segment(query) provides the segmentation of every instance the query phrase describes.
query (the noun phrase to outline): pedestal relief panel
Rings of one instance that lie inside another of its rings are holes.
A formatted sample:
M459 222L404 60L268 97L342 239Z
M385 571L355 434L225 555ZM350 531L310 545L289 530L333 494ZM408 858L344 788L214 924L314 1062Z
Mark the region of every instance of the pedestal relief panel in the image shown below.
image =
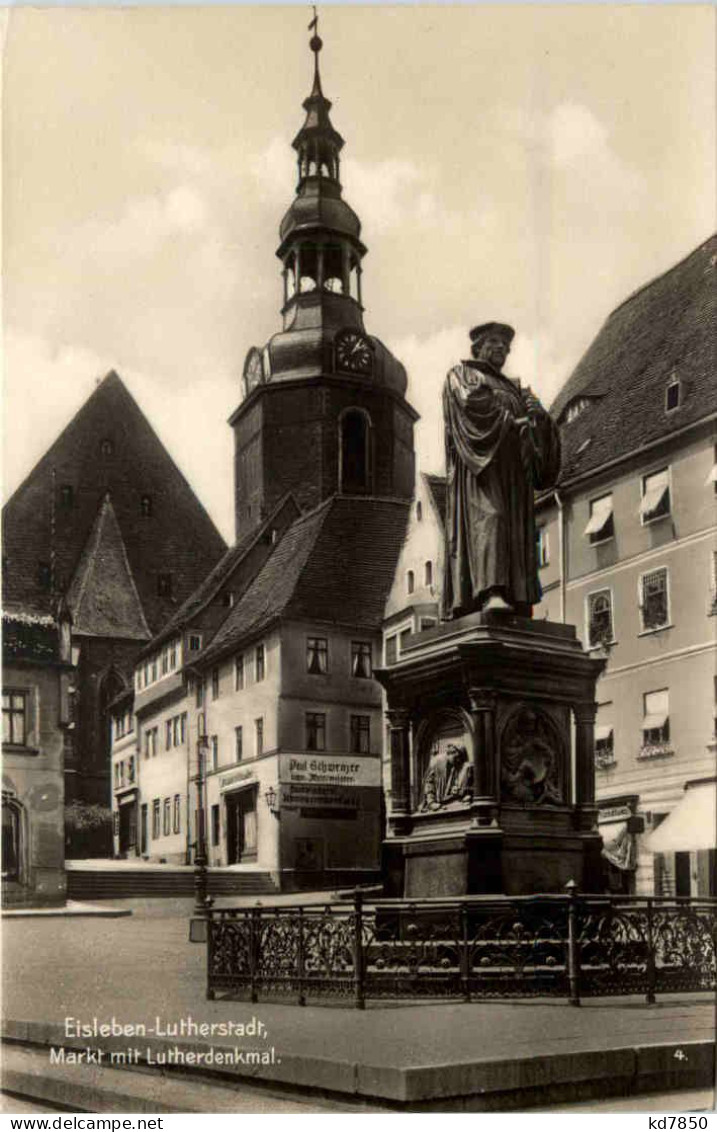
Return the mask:
M568 801L567 747L553 719L545 712L531 705L523 704L510 712L501 730L499 744L501 801L527 807L540 806L565 805Z

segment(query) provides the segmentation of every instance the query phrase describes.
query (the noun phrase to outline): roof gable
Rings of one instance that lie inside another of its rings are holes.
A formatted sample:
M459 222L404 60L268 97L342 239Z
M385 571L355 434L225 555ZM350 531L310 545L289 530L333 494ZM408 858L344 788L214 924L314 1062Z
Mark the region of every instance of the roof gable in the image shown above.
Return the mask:
M68 586L90 534L104 496L109 491L143 609L151 630L157 631L213 567L227 547L213 523L119 376L114 371L106 376L3 508L3 551L7 562L3 574L4 601L50 613L59 594ZM158 593L157 573L172 573L171 593ZM53 564L52 586L42 583L39 564ZM143 513L143 499L149 503L148 513ZM69 488L69 507L62 498Z
M72 616L74 632L79 635L140 640L147 640L150 635L113 507L108 494L104 499L68 591L67 600Z
M552 405L553 416L566 415L561 432L563 455L562 481L587 472L705 418L717 410L717 385L714 380L715 349L717 237L712 237L679 264L628 298L612 313ZM681 387L680 407L668 412L665 396L667 385L677 377ZM581 398L591 399L573 419L567 419L569 406L579 404Z

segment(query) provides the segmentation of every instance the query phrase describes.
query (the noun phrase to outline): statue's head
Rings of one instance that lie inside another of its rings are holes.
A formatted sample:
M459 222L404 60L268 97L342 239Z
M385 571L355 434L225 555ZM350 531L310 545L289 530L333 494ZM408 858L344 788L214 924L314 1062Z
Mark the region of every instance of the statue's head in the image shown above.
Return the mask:
M506 324L491 322L474 327L470 332L472 355L475 360L487 362L499 371L502 369L508 356L515 333L512 327Z

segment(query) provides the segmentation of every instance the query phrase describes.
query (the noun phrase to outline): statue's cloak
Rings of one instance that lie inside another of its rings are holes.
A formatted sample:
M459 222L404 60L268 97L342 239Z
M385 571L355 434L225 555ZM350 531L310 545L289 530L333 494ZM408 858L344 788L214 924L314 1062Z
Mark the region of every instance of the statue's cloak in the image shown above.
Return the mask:
M447 487L443 616L452 618L479 608L487 590L500 589L511 605L532 606L540 599L534 516L534 491L554 485L560 468L560 444L557 426L543 409L529 420L519 383L507 378L486 363L463 362L447 374L443 395L446 448Z

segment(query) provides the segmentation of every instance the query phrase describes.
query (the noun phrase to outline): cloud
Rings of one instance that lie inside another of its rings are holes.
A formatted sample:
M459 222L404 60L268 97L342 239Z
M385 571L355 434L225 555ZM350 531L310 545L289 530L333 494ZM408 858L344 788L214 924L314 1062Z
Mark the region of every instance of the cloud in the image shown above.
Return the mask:
M622 161L611 146L608 129L589 108L579 103L566 102L556 106L547 119L546 128L547 147L553 166L558 170L576 175L581 182L589 181L592 188L591 196L599 200L602 192L616 194L624 200L624 194L640 194L645 186L644 178L634 169Z

